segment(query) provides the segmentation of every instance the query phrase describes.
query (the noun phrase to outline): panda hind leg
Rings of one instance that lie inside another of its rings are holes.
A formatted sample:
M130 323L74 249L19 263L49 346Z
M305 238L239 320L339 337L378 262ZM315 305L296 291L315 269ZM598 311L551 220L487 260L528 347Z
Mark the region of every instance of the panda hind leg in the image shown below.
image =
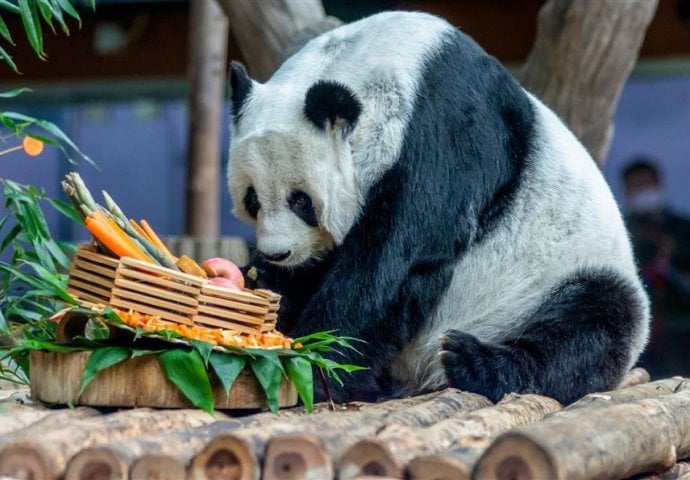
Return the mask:
M607 271L596 272L583 271L570 277L555 289L525 323L526 327L519 334L499 344L486 343L469 334L456 330L450 330L441 338L442 346L441 359L449 386L482 394L495 402L508 392L535 393L549 396L567 404L591 392L615 388L629 364L631 353L645 335L647 314L645 300L640 291L618 274Z

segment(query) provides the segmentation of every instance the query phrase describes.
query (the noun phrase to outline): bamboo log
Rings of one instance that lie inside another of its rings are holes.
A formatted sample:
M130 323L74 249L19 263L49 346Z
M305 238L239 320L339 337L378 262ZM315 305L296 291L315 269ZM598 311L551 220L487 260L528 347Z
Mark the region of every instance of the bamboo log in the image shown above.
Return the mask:
M484 396L451 389L429 395L397 400L376 404L349 404L347 409L337 414L326 412L305 417L298 422L278 422L265 426L244 428L213 439L192 461L190 468L190 477L195 479L208 478L226 471L238 472L238 478L257 478L260 470L259 466L269 441L276 437L300 438L307 450L290 448L289 442L279 442L270 450L276 454L280 453L278 464L275 457L267 457L265 462L275 474L289 470L307 472L307 478L313 478L312 473L332 469L332 465L323 465L318 460L326 461L327 456L344 449L359 439L372 435L383 425L392 423L413 426L426 426L437 422L459 411L471 411L491 404ZM322 453L323 446L313 442L304 442L304 434L312 434L328 447Z
M430 428L418 429L392 424L387 426L378 433L375 438L363 440L354 445L344 453L339 463L339 478L344 479L354 478L362 474L384 475L395 478L402 478L406 463L417 455L436 453L448 448L455 440L464 436L493 435L516 426L529 424L541 420L546 414L562 409L560 403L548 397L529 395L509 395L495 406L480 409L469 413L463 412L434 424Z
M27 438L32 438L37 435L41 435L47 431L56 430L66 427L77 421L88 418L100 415L98 411L94 409L86 407L80 407L75 409L63 410L41 410L39 412L47 414L40 417L34 417L36 421L30 422L28 417L24 418L28 423L17 429L10 431L5 431L0 438L0 448L15 440ZM15 426L17 425L10 422L12 418L6 419L0 416L0 422L5 422L7 420L10 425ZM0 428L4 428L7 424L3 423Z
M640 476L635 477L638 480L688 480L690 477L690 461L680 461L664 472Z
M39 435L25 435L11 439L0 447L0 475L25 478L55 479L62 476L71 457L84 448L137 436L148 433L169 431L174 428L191 428L208 422L209 414L196 410L156 411L144 408L70 422L57 429L52 427L44 429Z
M176 426L175 430L156 433L84 449L72 458L67 467L65 476L66 480L77 479L89 479L93 471L108 472L109 479L146 478L179 478L178 473L186 471L186 466L194 455L200 452L205 445L216 436L244 427L257 427L306 415L306 411L302 407L283 411L278 414L262 413L235 419L226 419L215 421L214 417L208 416L209 423L192 428L180 428ZM315 407L323 410L324 403Z
M486 449L491 443L491 438L486 436L473 436L460 439L449 449L439 454L423 455L415 458L407 465L407 474L410 480L427 480L432 478L436 480L469 480L473 467Z
M556 416L534 425L522 427L503 434L489 447L478 462L473 473L473 478L490 479L520 478L525 479L591 479L624 478L638 473L661 471L672 467L677 459L690 455L690 391L684 390L679 393L622 404L588 410L577 415Z
M0 405L0 437L14 431L19 430L51 414L52 411L40 406L28 406L18 405L3 401Z
M589 394L568 406L563 410L552 415L563 417L570 415L576 415L580 413L574 411L583 408L600 407L633 402L649 398L653 398L667 395L686 390L690 390L690 381L681 377L675 377L666 379L640 384L607 392L595 393Z
M625 376L621 382L618 388L620 389L629 387L650 382L651 378L649 373L645 368L637 367L630 370Z

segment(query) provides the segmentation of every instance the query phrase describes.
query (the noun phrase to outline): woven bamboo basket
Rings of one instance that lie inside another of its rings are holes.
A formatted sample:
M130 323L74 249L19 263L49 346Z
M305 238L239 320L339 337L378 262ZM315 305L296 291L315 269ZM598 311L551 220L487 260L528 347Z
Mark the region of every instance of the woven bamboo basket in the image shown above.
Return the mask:
M118 260L95 252L91 246L83 245L78 248L69 274L68 292L86 306L106 305L125 310L132 310L145 314L158 316L163 320L189 325L197 324L251 334L264 333L275 329L280 301L280 296L268 290L252 290L234 291L209 284L202 278L125 257Z

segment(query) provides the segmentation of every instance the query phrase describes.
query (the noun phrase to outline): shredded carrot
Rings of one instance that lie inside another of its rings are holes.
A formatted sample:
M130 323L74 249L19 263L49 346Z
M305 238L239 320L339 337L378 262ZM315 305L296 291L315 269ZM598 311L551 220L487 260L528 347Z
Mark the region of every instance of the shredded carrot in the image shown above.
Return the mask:
M140 221L142 229L144 230L152 243L166 254L174 263L177 259L169 250L146 220L142 219Z
M286 349L301 348L301 344L293 344L291 339L276 331L257 334L249 334L218 328L212 328L199 325L187 325L161 319L159 316L147 315L131 310L127 311L115 310L122 321L129 326L136 327L153 332L164 330L174 331L187 339L200 340L212 344L236 347L269 349L274 348L282 348Z
M153 260L140 250L134 243L111 218L107 217L102 211L97 210L86 217L85 221L86 227L92 235L108 249L119 257L131 257L149 263L154 263Z

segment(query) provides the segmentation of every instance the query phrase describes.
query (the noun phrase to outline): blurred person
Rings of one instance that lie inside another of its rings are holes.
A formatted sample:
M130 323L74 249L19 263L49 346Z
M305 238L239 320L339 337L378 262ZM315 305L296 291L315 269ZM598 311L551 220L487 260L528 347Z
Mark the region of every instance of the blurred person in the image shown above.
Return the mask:
M676 374L690 374L690 355L685 354L690 341L690 220L671 209L668 205L661 172L653 159L646 157L636 157L623 169L623 176L626 210L625 220L630 232L635 254L652 301L653 316L651 341L643 361L653 375Z

